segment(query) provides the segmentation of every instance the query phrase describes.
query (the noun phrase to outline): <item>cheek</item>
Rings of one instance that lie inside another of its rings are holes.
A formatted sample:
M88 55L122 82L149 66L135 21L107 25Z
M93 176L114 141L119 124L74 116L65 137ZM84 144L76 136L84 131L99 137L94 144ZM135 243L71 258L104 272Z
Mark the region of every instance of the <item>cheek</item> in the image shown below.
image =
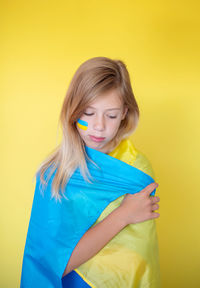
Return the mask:
M116 121L118 122L110 123L109 128L109 132L113 134L117 133L118 130L120 125L120 121Z
M82 119L78 119L77 124L78 128L83 131L87 131L88 127L88 122Z
M78 133L80 137L83 141L85 141L87 134L87 130L83 130L78 127L78 124L77 127Z

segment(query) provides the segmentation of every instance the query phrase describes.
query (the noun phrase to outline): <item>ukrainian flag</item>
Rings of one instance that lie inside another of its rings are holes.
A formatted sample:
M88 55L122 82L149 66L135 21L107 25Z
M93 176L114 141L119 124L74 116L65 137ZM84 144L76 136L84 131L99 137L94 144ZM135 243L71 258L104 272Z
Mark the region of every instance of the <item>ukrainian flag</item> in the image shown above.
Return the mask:
M92 177L97 180L90 184L84 180L78 168L74 173L67 184L65 194L69 200L63 198L61 203L50 197L52 181L56 171L52 175L43 196L40 192L40 184L39 175L37 175L35 192L34 197L24 253L21 280L21 287L37 288L43 287L54 288L69 287L122 288L134 287L141 288L147 287L152 288L160 288L160 279L158 247L155 220L153 219L140 223L128 225L123 229L102 249L93 257L73 271L62 278L63 272L76 245L88 229L99 222L120 205L126 193L135 194L154 181L150 164L143 154L137 151L129 140L123 140L117 148L108 155L86 146L86 153L101 169L96 168L92 163L88 161L88 167ZM156 194L154 189L151 195Z

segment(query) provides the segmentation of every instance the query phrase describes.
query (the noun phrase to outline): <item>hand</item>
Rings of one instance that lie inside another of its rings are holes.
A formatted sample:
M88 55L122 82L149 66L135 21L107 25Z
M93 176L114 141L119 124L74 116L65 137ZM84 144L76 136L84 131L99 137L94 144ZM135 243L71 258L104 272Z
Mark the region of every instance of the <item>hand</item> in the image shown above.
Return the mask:
M126 225L134 223L142 222L155 218L159 218L160 214L152 211L159 209L159 205L155 203L160 202L160 198L157 196L150 196L151 192L156 188L159 187L157 183L153 182L144 188L144 189L137 193L133 194L126 194L126 195L118 208L116 208L120 210L120 216L122 220L124 220Z

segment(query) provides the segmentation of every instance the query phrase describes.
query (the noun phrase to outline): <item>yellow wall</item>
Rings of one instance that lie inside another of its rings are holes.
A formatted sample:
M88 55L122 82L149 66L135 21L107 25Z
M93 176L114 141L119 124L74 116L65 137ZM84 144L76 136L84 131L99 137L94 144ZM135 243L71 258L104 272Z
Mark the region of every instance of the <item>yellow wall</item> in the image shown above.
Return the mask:
M38 165L52 150L56 144L58 118L63 100L73 73L84 60L96 56L105 56L124 60L129 70L135 95L141 110L141 115L139 125L133 137L135 145L139 150L143 151L152 163L159 185L158 193L161 199L160 217L157 222L160 250L161 272L163 288L192 287L200 287L200 236L198 207L200 202L199 183L199 156L200 139L199 135L200 113L199 80L200 52L199 30L200 26L199 9L199 1L134 1L128 0L118 1L114 0L88 1L47 1L42 0L26 1L11 1L1 1L0 17L3 43L0 47L1 69L0 111L1 123L1 207L0 211L1 235L0 239L1 255L1 274L0 287L19 287L22 258L35 185L32 179Z

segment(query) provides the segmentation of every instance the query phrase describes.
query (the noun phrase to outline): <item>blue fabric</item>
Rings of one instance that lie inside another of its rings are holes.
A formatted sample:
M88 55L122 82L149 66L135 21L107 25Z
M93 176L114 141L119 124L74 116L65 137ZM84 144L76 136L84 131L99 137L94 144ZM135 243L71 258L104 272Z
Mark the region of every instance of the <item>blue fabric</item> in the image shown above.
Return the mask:
M91 286L86 283L81 277L81 276L78 275L78 273L75 273L77 272L73 270L64 277L62 278L62 282L63 288L91 288Z
M89 183L84 180L79 169L74 172L65 189L65 195L69 199L63 198L61 203L51 196L51 186L56 170L52 175L45 190L41 191L40 184L39 173L36 178L36 185L31 214L24 252L20 287L25 288L46 287L50 288L54 287L58 288L62 287L62 275L73 251L78 242L85 233L95 222L109 203L121 196L127 193L133 194L138 192L154 181L152 177L140 170L108 155L88 147L85 147L87 155L100 167L96 168L92 163L87 161L89 170L94 179L93 183ZM49 172L50 167L46 172L46 177ZM155 195L155 189L151 194Z

